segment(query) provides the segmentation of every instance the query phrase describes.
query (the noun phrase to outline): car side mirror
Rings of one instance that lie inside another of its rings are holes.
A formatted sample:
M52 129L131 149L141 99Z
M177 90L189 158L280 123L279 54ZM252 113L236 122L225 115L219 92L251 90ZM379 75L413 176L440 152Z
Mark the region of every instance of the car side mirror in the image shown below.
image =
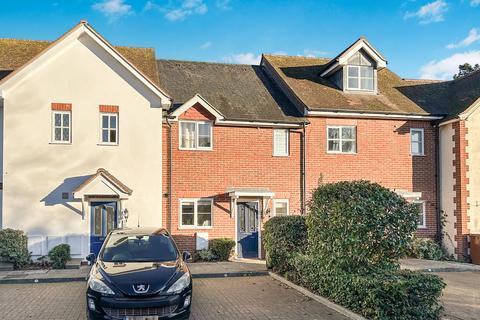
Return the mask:
M182 255L183 260L186 261L190 260L191 256L190 252L186 251L184 251Z
M91 264L93 264L95 262L96 258L96 257L94 253L90 253L86 258L87 261Z

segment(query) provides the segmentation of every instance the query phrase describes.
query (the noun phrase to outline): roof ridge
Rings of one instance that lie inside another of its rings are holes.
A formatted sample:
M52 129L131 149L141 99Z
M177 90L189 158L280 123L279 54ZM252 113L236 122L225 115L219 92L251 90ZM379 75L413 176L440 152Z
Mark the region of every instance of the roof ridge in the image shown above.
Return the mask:
M331 60L334 58L324 57L317 57L298 55L278 54L276 54L264 53L263 56L267 56L282 57L302 58L309 59L320 59L327 60Z
M0 36L0 41L4 40L15 41L33 42L41 42L50 43L54 41L55 40L40 40L30 39L12 38L1 38Z
M232 66L242 67L251 66L256 67L260 65L244 64L235 63L221 62L201 61L186 60L174 59L161 59L157 58L156 60L158 61L173 62L186 63L205 64L217 65Z

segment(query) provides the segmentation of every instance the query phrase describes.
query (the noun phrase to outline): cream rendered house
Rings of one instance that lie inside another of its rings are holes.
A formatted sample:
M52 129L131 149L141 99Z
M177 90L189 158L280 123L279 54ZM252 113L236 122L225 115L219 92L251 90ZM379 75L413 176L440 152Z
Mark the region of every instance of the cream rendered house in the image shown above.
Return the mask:
M0 103L2 122L2 198L0 227L24 230L28 234L29 248L34 257L47 254L52 247L60 243L70 243L73 257L83 258L89 253L97 250L107 232L120 224L124 226L162 226L162 107L170 105L171 99L156 85L155 53L150 49L114 48L84 21L51 44L46 42L26 43L18 41L3 40L2 47L9 47L8 53L17 51L15 55L2 55L3 65L11 63L11 71L0 71Z

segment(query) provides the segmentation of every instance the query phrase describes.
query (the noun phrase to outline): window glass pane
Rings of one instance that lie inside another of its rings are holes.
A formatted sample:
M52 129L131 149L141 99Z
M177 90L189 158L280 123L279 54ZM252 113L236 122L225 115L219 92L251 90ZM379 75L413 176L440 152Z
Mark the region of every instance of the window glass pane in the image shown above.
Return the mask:
M102 128L108 128L108 117L109 119L108 115L103 115L102 118Z
M63 141L67 141L71 140L69 138L69 130L68 128L64 128L63 130L63 134L62 139Z
M96 206L94 209L94 220L93 218L94 226L94 235L98 235L101 236L102 234L102 209L100 206Z
M348 153L351 152L355 152L354 147L354 142L352 141L342 141L342 152Z
M418 222L417 222L419 226L423 226L424 222L424 207L423 203L414 203L417 205L419 213L418 220Z
M212 209L211 202L209 201L198 201L197 204L197 225L199 226L208 227L206 226L211 226L211 213Z
M195 148L195 127L196 127L195 123L191 122L183 122L179 125L181 125L181 147L186 148Z
M420 144L417 142L412 142L411 146L411 150L412 154L419 154L421 153Z
M116 128L117 126L116 122L117 118L115 115L111 115L113 116L110 116L110 128Z
M348 88L352 88L354 89L358 88L358 78L349 78L348 81Z
M256 212L253 210L249 210L247 209L248 216L248 220L249 232L256 232L257 230Z
M198 140L199 147L203 147L207 148L211 146L211 123L200 123L198 124L198 128L199 142Z
M279 201L275 202L275 215L278 216L287 215L288 211L287 206L288 208L287 202L283 201Z
M111 231L115 228L115 210L114 208L110 206L106 206L106 229L107 227L106 233L110 232Z
M369 78L362 78L361 81L361 89L366 90L373 90L373 79Z
M110 130L110 138L109 142L113 142L111 143L117 142L116 138L117 140L116 130Z
M343 127L342 130L342 139L353 139L354 137L354 128L352 127Z
M61 114L59 113L55 113L54 116L55 120L54 123L55 121L55 126L61 126Z
M240 225L239 227L241 232L245 232L246 230L245 212L244 207L242 206L238 206L239 221Z
M358 77L358 67L348 67L348 76L351 77L356 77L354 78Z
M102 130L102 142L108 142L108 131L110 130Z
M412 130L411 133L411 140L415 142L417 142L421 140L421 131L416 130Z
M360 69L361 73L361 77L368 78L373 78L373 68L371 67L361 67Z
M61 128L55 128L55 133L54 140L57 141L61 141L61 130L62 132Z
M207 227L211 226L211 214L198 214L197 220L199 228L200 227Z
M193 226L194 224L194 202L183 202L182 205L182 225L188 225Z
M69 127L69 114L63 114L63 126Z
M329 140L328 143L328 151L340 151L340 144L338 140Z
M331 139L338 139L339 137L339 133L340 129L338 128L328 128L328 138Z
M288 131L286 130L274 130L274 154L277 155L286 155L288 152Z

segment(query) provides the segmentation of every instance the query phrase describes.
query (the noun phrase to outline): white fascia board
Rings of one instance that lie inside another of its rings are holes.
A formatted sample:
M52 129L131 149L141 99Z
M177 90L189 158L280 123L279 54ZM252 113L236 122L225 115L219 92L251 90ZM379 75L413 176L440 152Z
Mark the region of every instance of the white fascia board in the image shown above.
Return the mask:
M385 68L387 64L387 61L371 48L371 46L366 43L365 40L361 40L355 45L347 52L341 57L340 56L339 61L338 61L340 65L346 65L350 57L357 52L362 49L367 52L368 55L376 61L378 69L379 68Z
M412 115L390 114L375 113L349 112L341 112L323 111L319 111L309 110L307 112L307 116L331 117L352 118L367 118L390 119L396 119L419 120L439 120L444 117L438 116L434 116Z
M190 108L194 106L194 105L198 103L199 104L203 107L216 118L216 122L220 121L224 119L224 116L205 99L200 95L196 94L189 100L183 104L173 112L170 116L171 116L173 121L178 121L178 117Z
M221 120L216 123L216 125L231 126L255 127L271 127L292 128L299 128L303 126L303 124L286 123L278 122L271 122L251 121L247 121L225 120Z
M438 124L439 127L450 124L460 121L461 119L457 117L457 118L452 119L442 122Z
M276 195L275 194L274 192L246 192L238 191L234 191L229 193L229 196L233 198L244 197L268 197L272 198Z
M321 77L325 77L324 76L329 74L339 66L339 64L340 63L336 62L321 74Z

